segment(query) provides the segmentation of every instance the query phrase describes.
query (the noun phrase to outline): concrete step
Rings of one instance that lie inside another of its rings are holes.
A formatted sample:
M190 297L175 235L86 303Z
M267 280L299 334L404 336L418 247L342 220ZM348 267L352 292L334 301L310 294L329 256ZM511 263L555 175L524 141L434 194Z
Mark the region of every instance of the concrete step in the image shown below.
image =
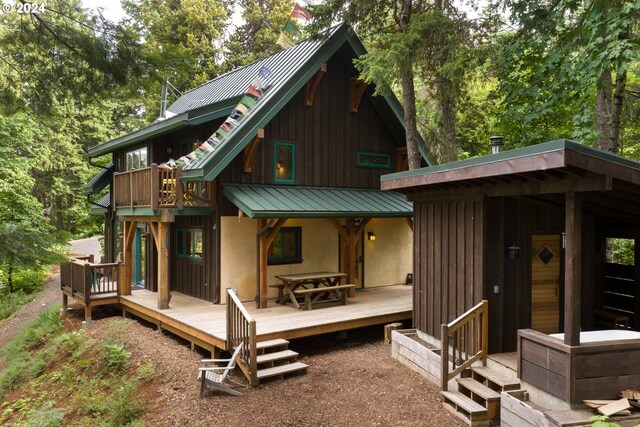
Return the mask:
M479 382L483 383L488 387L496 391L501 391L516 390L520 388L520 381L502 377L493 370L487 367L480 366L471 368L472 374L472 378Z
M289 360L294 362L297 361L298 353L294 351L290 350L281 351L263 354L257 356L257 364L268 363L278 361Z
M266 378L277 376L281 376L286 374L290 374L300 372L306 372L308 365L300 362L296 362L287 364L258 370L257 372L257 376L260 381Z

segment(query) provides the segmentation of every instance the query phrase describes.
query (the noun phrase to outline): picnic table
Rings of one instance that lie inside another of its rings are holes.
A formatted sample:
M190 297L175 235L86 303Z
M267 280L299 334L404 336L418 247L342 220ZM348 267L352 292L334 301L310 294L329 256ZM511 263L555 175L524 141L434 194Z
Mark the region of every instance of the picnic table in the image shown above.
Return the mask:
M356 287L354 284L341 284L341 279L345 278L348 274L336 272L316 272L312 273L305 273L274 276L283 282L269 287L278 288L278 296L276 301L281 304L291 303L295 308L311 310L316 303L337 302L344 304L348 304L348 290ZM305 299L302 306L298 301L298 297Z

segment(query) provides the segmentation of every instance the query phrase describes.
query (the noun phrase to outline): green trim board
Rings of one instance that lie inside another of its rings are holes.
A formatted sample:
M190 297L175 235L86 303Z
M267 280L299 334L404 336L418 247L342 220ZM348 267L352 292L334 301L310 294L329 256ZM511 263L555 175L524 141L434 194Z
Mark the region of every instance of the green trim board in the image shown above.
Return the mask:
M113 162L109 162L106 166L91 179L88 183L83 186L83 193L87 195L92 194L96 194L102 191L107 186L111 183L114 171L114 167Z
M188 228L178 228L175 232L176 238L175 253L178 257L191 259L194 260L203 260L203 229L198 227L190 227Z
M357 151L357 167L387 168L391 168L391 155L387 153L379 153L365 152Z
M302 227L282 227L277 233L269 247L267 263L269 265L279 265L301 263L303 262L302 255Z
M296 152L294 143L284 142L274 142L273 161L273 177L274 183L287 184L294 184L296 180ZM286 155L286 148L290 148L290 159L283 159L280 155ZM290 178L286 178L287 170L286 171L288 162L290 170ZM279 149L285 149L281 151L279 153Z
M640 171L640 162L564 139L563 139L474 158L430 167L384 175L381 179L381 188L386 189L399 189L437 184L452 183L457 181L487 178L493 176L504 176L515 173L542 172L549 169L558 169L572 166L588 171L595 167L595 161L606 162L607 174L625 181L640 181L640 174L635 174L631 176L628 172ZM587 161L590 157L593 161Z
M243 212L251 218L354 218L413 217L413 205L405 199L404 195L398 192L373 189L341 188L333 187L313 187L278 185L223 184L223 194Z

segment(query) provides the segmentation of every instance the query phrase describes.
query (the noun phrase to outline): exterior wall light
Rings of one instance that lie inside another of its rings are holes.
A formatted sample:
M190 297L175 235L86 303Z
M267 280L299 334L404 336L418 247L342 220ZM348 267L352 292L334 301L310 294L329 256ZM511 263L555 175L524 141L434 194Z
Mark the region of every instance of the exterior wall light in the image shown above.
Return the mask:
M374 232L368 232L367 239L370 241L374 241L376 240L376 236Z
M508 259L512 261L516 261L519 257L520 250L521 248L514 243L515 244L513 244L507 248L507 253Z

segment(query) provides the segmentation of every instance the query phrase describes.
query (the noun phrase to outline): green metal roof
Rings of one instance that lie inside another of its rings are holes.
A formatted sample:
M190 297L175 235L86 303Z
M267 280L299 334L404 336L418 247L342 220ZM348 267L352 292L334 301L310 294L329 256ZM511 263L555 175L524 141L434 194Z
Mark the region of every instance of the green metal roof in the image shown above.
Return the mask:
M114 171L113 162L110 162L86 184L85 184L83 188L84 194L96 194L102 191L105 187L109 185L112 179L113 173Z
M412 203L408 202L403 194L392 191L383 191L375 189L365 189L291 186L223 184L223 194L242 211L251 218L344 218L348 217L367 218L390 217L411 217L413 213Z
M213 180L242 150L251 140L259 128L263 128L309 80L327 60L347 44L356 55L367 53L363 45L347 25L341 24L330 29L326 40L305 40L288 49L280 51L260 61L224 74L185 93L166 110L175 116L154 123L142 129L100 145L89 150L88 157L95 157L155 136L226 116L230 113L242 97L262 66L266 66L271 72L270 88L249 115L234 131L231 137L214 152L183 168L183 178L190 180ZM403 142L401 135L404 131L402 107L394 95L371 97L372 92L370 88L367 92L382 118L399 138L399 142ZM433 158L427 153L425 142L421 140L419 148L428 165L434 163Z
M100 215L108 212L111 202L110 192L108 192L98 200L92 203L96 203L91 205L91 215ZM95 206L99 204L101 206Z

